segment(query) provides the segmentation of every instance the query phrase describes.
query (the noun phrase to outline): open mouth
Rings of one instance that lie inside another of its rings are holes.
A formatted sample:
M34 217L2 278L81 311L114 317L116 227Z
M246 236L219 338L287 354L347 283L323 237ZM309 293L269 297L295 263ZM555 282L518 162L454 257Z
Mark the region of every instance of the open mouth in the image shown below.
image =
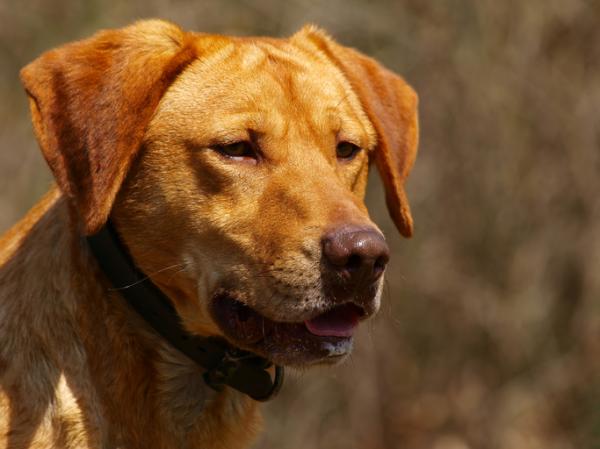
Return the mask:
M212 315L227 338L235 345L258 354L282 365L302 365L320 362L336 362L352 350L352 337L361 319L367 315L362 307L352 303L341 304L302 322L279 322L271 320L227 293L220 293L214 297L211 306Z

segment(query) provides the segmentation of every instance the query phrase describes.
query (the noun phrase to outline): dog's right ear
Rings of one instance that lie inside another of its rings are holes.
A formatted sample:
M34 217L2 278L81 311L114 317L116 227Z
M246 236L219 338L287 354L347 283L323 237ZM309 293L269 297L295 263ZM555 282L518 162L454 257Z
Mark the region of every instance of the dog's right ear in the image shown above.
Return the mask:
M68 197L72 210L76 213L85 234L92 234L101 228L107 219L117 193L142 140L147 125L165 91L178 75L196 56L193 37L172 24L157 20L141 21L124 29L102 31L88 39L66 45L46 53L21 70L21 79L29 97L34 129L40 146L62 192Z

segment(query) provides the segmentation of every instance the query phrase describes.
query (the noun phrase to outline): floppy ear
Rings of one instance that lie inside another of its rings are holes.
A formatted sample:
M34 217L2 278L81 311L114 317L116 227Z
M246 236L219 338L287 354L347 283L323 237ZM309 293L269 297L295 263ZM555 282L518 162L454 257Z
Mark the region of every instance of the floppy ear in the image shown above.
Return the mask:
M142 140L147 125L163 93L176 77L196 56L192 36L172 24L157 20L141 21L124 29L102 31L88 39L66 45L46 53L22 69L21 78L29 98L34 130L43 153L63 193L68 197L70 206L83 227L85 234L92 234L100 229L107 219L116 195Z
M404 188L404 183L415 161L418 144L418 117L417 113L418 97L414 90L399 76L386 69L374 60L353 49L342 46L336 43L322 31L309 25L297 34L306 38L341 70L357 95L366 113L376 130L378 139L378 143L375 153L375 162L384 183L387 204L389 212L400 233L407 238L413 235L413 222L407 197Z

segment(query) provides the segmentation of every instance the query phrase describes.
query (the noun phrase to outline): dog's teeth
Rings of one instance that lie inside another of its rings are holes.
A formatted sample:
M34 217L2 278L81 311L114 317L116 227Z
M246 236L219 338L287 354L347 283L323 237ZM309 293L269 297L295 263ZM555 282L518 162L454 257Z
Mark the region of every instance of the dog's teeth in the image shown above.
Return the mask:
M322 346L328 353L327 357L339 357L349 353L352 349L352 340L345 340L343 341L334 343L330 342L323 342Z

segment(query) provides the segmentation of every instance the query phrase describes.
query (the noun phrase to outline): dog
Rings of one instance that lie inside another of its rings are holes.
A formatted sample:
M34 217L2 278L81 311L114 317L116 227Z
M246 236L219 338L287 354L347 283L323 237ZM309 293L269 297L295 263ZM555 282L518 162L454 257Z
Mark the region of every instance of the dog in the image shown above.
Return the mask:
M418 136L417 95L403 79L357 51L340 45L320 29L308 25L288 39L223 36L184 32L176 24L150 19L121 29L102 31L91 37L47 52L21 70L21 77L29 100L35 136L57 183L0 241L0 446L4 448L246 448L262 426L257 400L250 397L260 383L269 399L280 385L280 368L340 362L350 353L354 328L377 311L389 251L382 233L370 219L363 201L369 167L374 162L383 180L388 210L401 235L411 237L413 224L404 184L416 157ZM182 341L191 338L220 350L216 369L200 365ZM126 298L141 284L162 308L145 316L146 299L141 292L131 302ZM120 286L113 278L130 269L142 276ZM99 254L111 247L119 260ZM104 231L112 233L103 240L93 240Z

